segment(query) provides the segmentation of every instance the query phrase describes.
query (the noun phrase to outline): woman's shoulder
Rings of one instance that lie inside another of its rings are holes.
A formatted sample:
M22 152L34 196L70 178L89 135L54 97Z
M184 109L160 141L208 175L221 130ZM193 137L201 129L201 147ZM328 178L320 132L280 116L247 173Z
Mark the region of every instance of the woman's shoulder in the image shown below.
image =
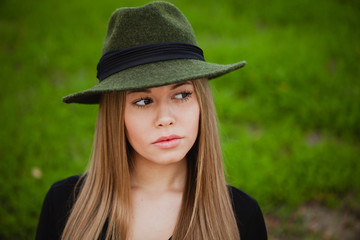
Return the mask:
M48 192L48 194L52 195L53 199L57 199L58 201L56 202L64 202L64 200L67 200L71 198L69 197L76 197L80 188L81 184L80 184L83 179L82 175L75 175L70 177L69 177L53 183Z
M232 186L228 186L230 196L238 227L241 235L241 239L258 239L260 240L267 239L267 234L264 220L262 212L257 201L252 197L243 191L239 189Z
M36 237L37 240L48 239L59 239L66 222L68 215L70 211L80 188L81 183L82 179L82 175L75 175L67 178L56 182L51 186L45 197L42 208L39 220Z
M80 179L81 179L83 175L75 175L58 181L52 184L51 188L49 189L73 189Z
M73 203L79 191L81 186L81 182L83 181L83 175L75 175L58 181L52 184L46 195L44 204L50 204L57 209L64 209L66 208L71 209ZM65 213L59 212L63 215Z
M256 200L252 197L243 191L235 187L228 185L228 188L231 200L232 200L233 207L235 207L238 211L242 211L246 212L250 211L258 206L258 204Z

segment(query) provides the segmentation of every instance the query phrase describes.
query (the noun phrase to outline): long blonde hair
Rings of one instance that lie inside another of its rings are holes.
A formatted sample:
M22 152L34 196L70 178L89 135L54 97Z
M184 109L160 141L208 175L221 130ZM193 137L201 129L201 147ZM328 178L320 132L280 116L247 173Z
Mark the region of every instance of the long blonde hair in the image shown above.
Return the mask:
M98 239L104 227L106 229L106 239L129 239L129 226L131 219L130 184L130 172L131 160L129 156L130 146L127 142L125 134L124 117L125 92L115 92L105 94L101 97L95 135L92 160L89 169L82 182L81 189L69 217L62 235L62 240L77 239ZM187 156L187 177L181 209L173 235L171 240L187 239L191 240L206 239L212 240L219 239L236 240L240 238L225 179L217 127L216 113L209 84L207 79L193 80L195 92L200 106L200 118L198 138Z

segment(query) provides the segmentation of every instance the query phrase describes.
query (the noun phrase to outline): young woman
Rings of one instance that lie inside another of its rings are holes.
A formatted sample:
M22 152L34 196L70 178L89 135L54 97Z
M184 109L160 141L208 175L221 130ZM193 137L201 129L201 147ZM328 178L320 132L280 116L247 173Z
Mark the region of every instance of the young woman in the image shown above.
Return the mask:
M80 176L74 176L56 183L50 189L45 199L37 231L37 239L168 239L211 239L243 239L267 239L266 230L262 214L256 201L236 188L226 185L216 122L216 115L208 80L243 67L246 62L241 62L230 65L219 65L205 62L202 51L197 45L193 31L188 21L174 5L164 2L154 2L138 8L122 8L115 11L110 20L103 48L103 55L98 65L98 76L100 83L90 89L67 96L62 100L67 103L99 103L99 110L94 141L92 161L87 172Z

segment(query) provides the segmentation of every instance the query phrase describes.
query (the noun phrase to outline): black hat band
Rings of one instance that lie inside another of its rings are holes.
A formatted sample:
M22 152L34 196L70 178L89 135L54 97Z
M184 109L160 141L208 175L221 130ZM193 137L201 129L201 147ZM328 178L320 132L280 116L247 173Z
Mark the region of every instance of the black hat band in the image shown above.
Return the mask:
M106 52L101 58L97 66L97 77L99 80L99 82L112 75L123 70L143 64L167 60L182 59L195 59L205 61L202 49L194 45L186 43L180 42L165 42L163 43L158 43L142 45L137 46L125 49L115 50Z

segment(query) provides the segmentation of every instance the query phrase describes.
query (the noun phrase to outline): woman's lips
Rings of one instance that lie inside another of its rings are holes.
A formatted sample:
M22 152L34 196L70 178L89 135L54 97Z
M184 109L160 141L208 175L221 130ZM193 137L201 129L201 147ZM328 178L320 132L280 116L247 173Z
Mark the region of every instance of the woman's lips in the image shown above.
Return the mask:
M182 138L180 136L176 135L172 135L168 136L165 136L158 138L155 142L151 143L158 147L163 149L167 149L176 147L180 142Z

